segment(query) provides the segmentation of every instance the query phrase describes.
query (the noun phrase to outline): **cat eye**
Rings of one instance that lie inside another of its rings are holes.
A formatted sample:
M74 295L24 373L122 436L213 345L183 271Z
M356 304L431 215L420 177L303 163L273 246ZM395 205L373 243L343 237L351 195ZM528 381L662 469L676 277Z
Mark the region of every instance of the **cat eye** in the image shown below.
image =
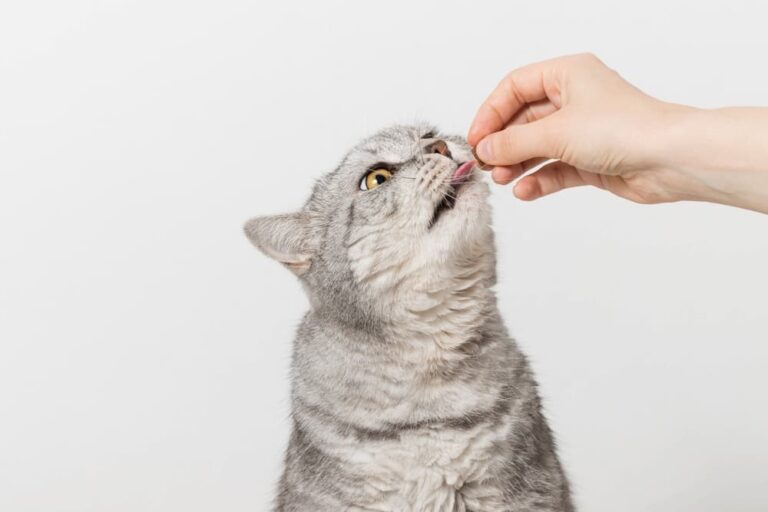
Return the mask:
M361 179L360 186L360 190L367 191L375 188L392 178L392 173L390 170L383 168L378 168L370 171Z

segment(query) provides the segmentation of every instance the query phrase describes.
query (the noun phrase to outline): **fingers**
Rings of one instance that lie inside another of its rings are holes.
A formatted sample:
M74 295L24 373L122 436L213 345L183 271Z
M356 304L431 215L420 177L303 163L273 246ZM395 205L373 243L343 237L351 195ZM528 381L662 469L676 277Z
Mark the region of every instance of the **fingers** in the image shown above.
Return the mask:
M484 137L501 129L509 123L513 118L525 105L547 99L559 106L559 91L551 84L552 68L557 59L533 64L519 68L509 73L496 87L480 107L469 130L468 139L469 144L474 146Z
M514 166L505 167L496 167L492 169L491 175L494 182L501 185L505 185L508 184L516 179L526 172L521 163Z
M513 191L516 197L522 200L529 201L569 188L588 185L607 190L621 197L643 204L662 201L658 200L649 200L647 195L641 194L622 177L613 175L603 175L579 169L563 162L557 161L546 165L539 170L519 180ZM535 159L510 168L504 167L498 167L493 170L494 181L501 184L507 184L542 162Z
M541 100L527 105L516 114L512 119L509 124L514 125L524 124L533 122L543 118L557 111L558 107L548 100Z
M555 162L524 178L517 183L514 189L515 196L520 199L530 201L562 190L568 188L594 184L587 176L588 173L582 173L572 166L561 162Z
M477 155L484 163L496 166L511 166L535 157L561 158L564 146L564 140L563 133L566 127L561 111L533 122L524 124L511 124L504 129L488 135L477 143L476 151Z
M550 159L544 158L534 158L512 166L502 166L494 167L491 171L491 175L494 182L501 185L506 185L538 166Z

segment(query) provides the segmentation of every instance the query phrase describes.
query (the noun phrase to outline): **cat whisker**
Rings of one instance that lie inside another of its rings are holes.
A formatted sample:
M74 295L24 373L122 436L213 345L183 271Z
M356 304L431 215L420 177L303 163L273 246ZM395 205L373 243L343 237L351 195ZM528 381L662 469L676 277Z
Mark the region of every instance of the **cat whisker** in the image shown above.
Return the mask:
M449 192L446 191L443 195L444 198L457 199L458 196Z

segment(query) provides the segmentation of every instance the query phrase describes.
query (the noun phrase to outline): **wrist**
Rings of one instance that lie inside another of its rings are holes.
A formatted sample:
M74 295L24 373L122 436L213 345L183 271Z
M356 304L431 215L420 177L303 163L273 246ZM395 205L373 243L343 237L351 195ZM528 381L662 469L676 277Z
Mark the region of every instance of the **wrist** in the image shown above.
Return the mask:
M653 170L658 186L666 191L672 200L697 200L737 206L766 212L768 208L768 173L764 163L768 161L768 152L761 138L768 120L768 109L729 108L725 109L702 109L670 104L663 115L664 122L655 152L657 156Z

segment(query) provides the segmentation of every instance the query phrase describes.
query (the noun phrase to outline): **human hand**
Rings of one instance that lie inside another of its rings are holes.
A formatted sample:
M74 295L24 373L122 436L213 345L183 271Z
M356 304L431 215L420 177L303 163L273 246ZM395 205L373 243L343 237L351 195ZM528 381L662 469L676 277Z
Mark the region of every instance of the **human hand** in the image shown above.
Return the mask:
M675 177L674 160L667 151L669 128L697 109L663 102L648 96L627 82L593 55L584 54L557 58L516 69L507 75L479 108L468 135L469 144L475 147L479 159L493 166L492 177L496 183L507 184L549 158L559 159L519 181L513 190L519 199L531 200L570 187L591 185L602 188L622 197L641 203L656 203L691 198L686 186Z

